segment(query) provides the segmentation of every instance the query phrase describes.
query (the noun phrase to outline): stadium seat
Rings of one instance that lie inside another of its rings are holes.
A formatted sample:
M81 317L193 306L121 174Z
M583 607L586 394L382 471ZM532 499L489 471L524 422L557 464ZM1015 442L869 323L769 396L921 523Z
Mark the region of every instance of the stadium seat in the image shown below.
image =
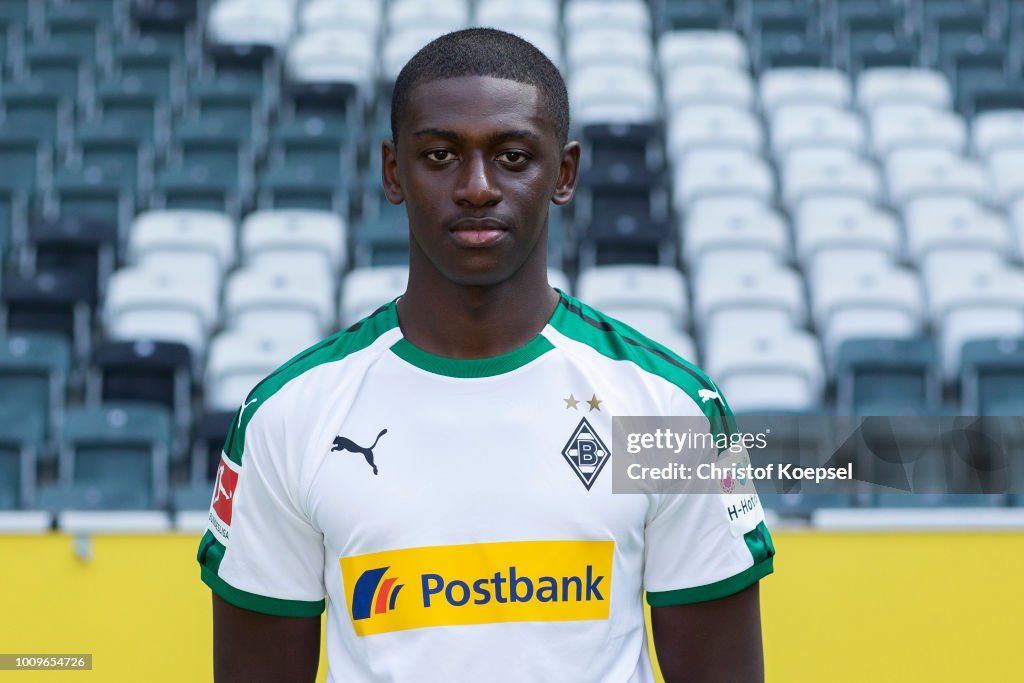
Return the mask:
M634 67L650 73L654 60L653 48L648 34L639 32L628 27L612 24L598 28L589 28L569 33L566 39L566 50L567 68L570 78L580 70L606 64L610 65Z
M408 223L404 207L384 203L376 209L376 215L368 217L364 202L363 219L356 226L354 236L353 265L358 268L367 268L381 266L407 266L409 258L409 236Z
M4 188L19 193L24 199L35 192L37 188L48 188L52 182L53 164L52 146L21 134L18 128L9 128L5 123L0 131L0 183Z
M759 81L759 90L761 106L765 114L772 119L779 107L795 105L819 105L842 109L850 104L852 97L852 89L848 77L843 72L832 69L825 69L792 67L773 69L762 72Z
M115 46L113 57L113 75L117 79L106 88L121 88L123 92L149 96L156 101L175 108L184 100L184 76L178 50L172 46L159 41L152 35L147 35L136 41Z
M95 296L95 280L89 276L72 271L52 270L28 276L6 273L0 295L2 299L6 332L45 332L61 335L71 343L74 358L87 360L90 347L92 309L89 301Z
M802 201L794 216L795 249L798 261L804 268L810 270L812 263L819 254L829 251L870 250L880 252L886 259L895 260L902 255L902 239L900 227L894 216L878 208L871 202L861 197L819 195Z
M647 124L593 124L584 126L578 131L582 147L581 157L581 171L589 181L607 182L656 183L665 169L665 155L662 130L659 126Z
M913 271L891 267L879 269L869 266L858 272L838 273L833 276L816 279L811 290L811 298L816 326L822 337L827 359L833 358L841 343L851 338L863 336L880 336L904 338L921 334L925 322L923 294L920 281Z
M25 73L24 79L29 79L42 85L48 92L59 93L75 111L87 111L92 97L93 81L93 71L91 67L91 60L83 63L83 57L75 52L73 46L55 42L56 47L49 45L32 45L25 48L23 54Z
M988 173L988 179L992 185L995 198L1001 204L1010 205L1024 194L1024 148L1004 148L993 152L989 155L987 167Z
M141 79L127 79L115 84L103 84L98 90L96 100L97 115L99 119L98 126L102 126L101 130L129 137L141 143L147 143L158 149L162 149L170 135L168 106L161 98L165 94L154 92L152 87L143 88Z
M226 411L235 409L243 403L253 387L280 365L305 348L295 345L295 338L289 341L258 336L252 332L228 332L218 334L211 342L205 378L205 394L204 403L206 410Z
M870 115L873 152L882 159L895 149L911 147L946 149L956 153L964 153L967 140L967 129L963 120L956 114L950 111L935 108L929 105L911 104L886 104L873 108Z
M438 2L424 3L417 0L395 0L387 6L387 22L391 30L400 31L411 28L428 27L434 30L438 35L465 27L470 23L470 5L464 0L442 0Z
M134 489L142 491L147 506L166 506L169 480L168 455L172 436L169 412L163 408L142 404L111 403L93 407L72 408L68 410L61 430L58 481L65 486L95 486L109 494Z
M249 214L242 223L240 241L244 259L249 263L258 264L262 255L286 252L308 257L312 268L327 271L335 280L346 262L347 233L343 220L337 214L319 211L295 210L260 211Z
M236 258L235 249L236 233L234 225L229 217L218 212L197 210L178 209L148 211L137 215L131 226L127 241L128 262L139 263L150 261L156 256L179 257L205 261L216 274L218 282L235 263Z
M564 21L567 32L571 33L596 28L615 26L645 34L651 34L651 17L647 5L640 0L610 0L606 1L584 0L567 0L564 9Z
M730 105L746 109L752 109L755 99L755 88L751 77L745 72L728 66L696 64L692 66L681 66L672 70L664 75L664 95L666 110L672 112L689 105L714 104Z
M94 406L109 402L144 402L162 406L172 413L176 437L183 444L191 427L192 371L193 362L188 347L180 343L157 342L141 339L131 341L99 343L94 349L86 381L86 403ZM174 454L184 454L183 449L175 448Z
M259 102L259 95L251 89L252 86L236 79L223 79L191 82L188 88L188 98L187 115L190 120L199 121L211 127L213 131L236 138L248 139L255 153L261 152L268 136Z
M207 38L215 44L266 45L282 50L292 35L294 16L294 8L291 3L254 3L243 0L220 0L211 7L207 25Z
M860 117L849 111L826 104L809 104L800 103L781 105L774 110L771 122L771 136L773 152L782 160L790 151L804 147L838 147L859 153L864 149L867 137L866 127Z
M714 31L720 31L732 28L732 17L728 6L720 3L709 3L704 0L676 0L670 3L657 3L654 7L657 24L666 32Z
M775 261L781 264L788 260L790 249L788 228L782 216L759 200L747 197L732 198L727 196L706 198L693 203L681 228L680 236L686 263L691 272L695 271L700 261L707 253L720 250L729 252L753 250L768 252Z
M350 29L364 35L377 36L382 22L382 2L346 3L339 3L332 0L311 0L299 7L299 20L302 34L319 30Z
M674 183L674 199L677 211L682 211L689 204L700 198L718 195L749 196L769 203L774 198L775 182L771 169L761 157L743 150L717 149L697 149L687 155L677 164Z
M980 157L987 157L990 153L1009 148L1024 149L1024 109L1019 110L1004 110L983 112L975 116L971 122L971 129L972 151Z
M215 282L197 279L198 271L190 271L185 267L189 259L181 259L178 269L173 269L165 262L160 270L135 267L119 269L111 278L103 313L104 325L109 339L117 340L151 339L155 341L179 342L188 346L196 363L201 363L209 334L218 317L218 302Z
M51 7L46 9L43 33L46 46L58 46L62 52L76 56L87 63L105 64L109 58L107 51L111 43L111 24L93 15L77 4L68 4L62 7ZM43 41L36 40L37 45Z
M978 163L960 156L946 149L929 149L908 148L892 151L884 164L890 200L897 206L903 206L911 199L930 196L962 196L971 197L984 201L988 199L990 189L987 177Z
M861 109L869 113L879 106L885 104L917 104L942 109L949 109L953 103L951 87L944 75L936 71L914 68L891 67L870 69L861 72L856 82L856 100Z
M961 364L961 410L964 415L1022 416L1024 408L1024 398L1020 390L1024 377L1024 337L1008 337L971 341L962 346Z
M238 410L237 406L229 410L221 411L205 411L196 420L191 458L192 463L191 482L204 482L208 484L214 481L217 470L230 428L234 421Z
M697 30L666 31L657 38L658 59L663 73L667 73L684 66L700 64L718 65L742 71L747 68L749 61L745 44L739 35L731 31L705 30Z
M83 223L90 221L115 226L117 235L124 235L134 209L134 199L128 188L122 185L118 178L106 175L101 167L92 166L78 171L64 171L55 175L51 192L45 199L45 215L49 218L54 219L61 215L69 216Z
M330 273L313 269L281 268L266 264L237 269L229 278L225 288L224 305L224 316L227 326L237 331L275 340L297 339L311 343L322 337L334 323L334 286Z
M683 107L673 113L668 122L668 132L667 147L671 158L678 159L698 148L721 148L736 147L755 153L760 152L764 144L764 135L760 122L751 111L730 105L704 104L695 104Z
M340 183L356 176L356 152L354 131L346 126L332 125L319 118L312 117L296 121L279 124L272 133L271 142L270 163L278 166L299 165L315 167L324 178L333 179Z
M819 195L859 197L872 202L878 202L882 199L883 187L882 179L876 167L852 150L842 147L800 147L790 152L787 156L781 171L782 200L787 207L794 208L804 201Z
M34 502L37 483L37 453L42 441L39 435L46 430L40 415L8 410L6 405L0 408L0 510L11 510L30 507Z
M147 196L152 187L154 168L153 149L151 145L143 144L143 138L130 134L123 134L99 127L84 130L80 127L76 132L73 149L73 155L76 160L74 168L84 173L89 173L89 168L98 168L103 176L132 192Z
M654 330L664 328L682 330L689 326L686 285L681 273L674 268L665 266L622 265L593 267L580 272L575 289L579 298L613 317L623 321L643 332L645 328Z
M257 205L261 210L280 209L306 209L331 212L345 216L349 213L347 186L336 179L323 178L315 165L301 164L290 164L265 169L259 179L257 195Z
M68 143L72 129L73 113L71 103L60 91L55 92L46 88L41 81L28 81L21 84L5 84L0 102L3 112L0 121L7 132L16 134L40 143L47 143L63 149Z
M380 267L356 268L347 273L344 277L340 302L339 319L341 327L347 327L368 315L381 306L391 301L405 292L408 279L408 266L381 266Z
M350 26L323 25L296 38L288 50L287 61L287 74L292 81L300 83L348 83L358 87L363 103L371 102L376 59L375 44L376 33L367 32L356 25Z
M935 253L948 250L955 251L958 258L964 251L987 250L1004 258L1013 253L1014 245L1013 236L1004 218L983 208L975 199L961 197L928 197L908 201L904 208L904 217L907 255L912 262L919 265Z
M650 71L633 66L608 64L595 64L577 69L572 75L568 88L570 103L574 110L573 117L577 126L591 123L651 123L658 119L658 87Z
M254 150L248 138L241 129L230 128L224 120L208 120L181 122L174 131L171 155L176 165L191 169L205 169L209 175L227 180L236 185L243 197L252 191L253 182Z
M42 449L50 440L50 436L62 421L73 367L70 343L58 335L34 332L7 332L0 340L0 412L6 421L22 424L14 430L32 447Z
M767 409L803 410L820 406L825 380L817 342L813 335L803 331L791 330L770 333L752 330L745 334L718 337L705 347L705 368L728 399L733 410L750 413Z
M207 166L185 167L166 169L158 174L154 188L151 208L162 209L184 209L208 211L227 214L232 220L237 220L241 211L242 198L239 193L239 187L230 179L213 175Z
M715 326L715 318L732 309L750 310L755 309L766 311L773 310L782 312L794 327L805 323L807 312L803 284L797 272L769 263L768 268L756 261L745 263L735 253L723 254L721 258L712 261L713 254L703 258L693 279L695 320L712 330Z
M64 217L53 221L35 220L30 227L23 258L31 263L33 272L67 271L76 273L90 282L88 301L93 305L104 291L108 278L114 267L118 241L117 227L113 223L74 218L74 212L66 212Z
M861 338L849 339L839 345L835 354L835 369L838 413L844 415L922 415L941 406L941 383L939 374L938 357L933 341L929 338L916 337L898 338L871 338L870 333Z

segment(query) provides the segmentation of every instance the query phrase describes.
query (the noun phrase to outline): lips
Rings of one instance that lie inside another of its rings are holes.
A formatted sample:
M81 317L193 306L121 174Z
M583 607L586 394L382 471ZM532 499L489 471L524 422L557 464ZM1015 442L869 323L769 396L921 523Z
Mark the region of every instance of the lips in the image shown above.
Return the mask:
M454 241L460 246L477 248L491 246L503 238L508 233L508 228L502 221L492 218L463 218L454 222L449 230Z

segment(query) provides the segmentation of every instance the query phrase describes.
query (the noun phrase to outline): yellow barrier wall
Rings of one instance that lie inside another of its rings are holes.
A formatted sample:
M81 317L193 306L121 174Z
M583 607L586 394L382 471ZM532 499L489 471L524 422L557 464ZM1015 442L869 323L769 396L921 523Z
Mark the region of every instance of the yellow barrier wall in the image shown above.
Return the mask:
M763 625L769 682L996 681L1024 680L1014 654L1020 649L1020 614L1024 613L1024 533L940 533L884 534L776 532L776 573L762 582ZM82 562L73 554L71 538L57 534L41 536L0 536L0 653L94 653L93 672L0 672L0 681L202 682L211 680L210 593L199 580L195 556L198 536L100 536L92 539L92 561Z

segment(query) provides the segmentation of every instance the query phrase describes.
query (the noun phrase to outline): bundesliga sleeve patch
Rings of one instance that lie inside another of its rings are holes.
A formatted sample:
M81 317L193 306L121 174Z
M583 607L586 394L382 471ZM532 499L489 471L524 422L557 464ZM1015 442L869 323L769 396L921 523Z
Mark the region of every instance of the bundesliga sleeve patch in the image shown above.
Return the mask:
M239 469L223 452L218 467L209 517L209 528L217 539L226 546L229 542L232 516L233 502L238 481Z
M412 548L339 558L353 627L359 636L426 627L529 621L607 620L609 612L614 541L529 541Z

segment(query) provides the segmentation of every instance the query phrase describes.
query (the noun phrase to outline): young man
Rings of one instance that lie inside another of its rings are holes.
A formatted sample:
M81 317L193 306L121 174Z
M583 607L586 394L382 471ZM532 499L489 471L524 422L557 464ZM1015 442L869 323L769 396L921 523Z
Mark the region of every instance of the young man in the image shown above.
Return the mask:
M293 359L255 387L240 410L227 440L206 535L198 551L203 580L214 590L214 665L217 681L314 681L317 666L320 616L327 600L327 643L330 681L653 681L641 602L646 590L660 663L667 681L759 681L763 674L757 580L771 572L773 549L761 515L750 514L736 527L714 495L612 495L608 459L613 415L724 415L724 400L699 401L699 390L718 391L701 372L659 345L549 286L545 277L548 205L569 203L576 183L580 146L567 140L569 103L558 70L530 44L503 32L475 28L443 36L422 49L401 72L393 94L392 139L383 144L383 183L389 201L407 206L411 239L408 289L400 299Z

